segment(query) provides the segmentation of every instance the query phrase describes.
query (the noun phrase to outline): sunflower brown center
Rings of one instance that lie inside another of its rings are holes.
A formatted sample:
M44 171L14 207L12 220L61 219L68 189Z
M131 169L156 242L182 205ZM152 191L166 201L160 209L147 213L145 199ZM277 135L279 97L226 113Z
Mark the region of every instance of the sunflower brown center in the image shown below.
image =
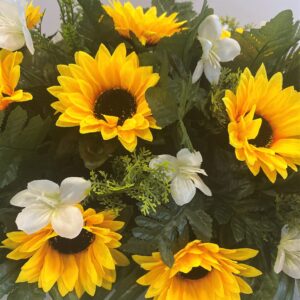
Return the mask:
M190 272L186 273L180 272L179 275L181 278L193 280L197 280L202 278L206 276L209 272L209 271L199 266L199 267L192 268Z
M103 115L108 115L115 116L119 117L118 125L122 125L126 119L130 118L135 113L136 109L136 104L135 99L130 93L125 90L121 89L113 89L104 92L99 96L97 100L95 105L94 112L97 118L103 119Z
M73 239L69 239L58 236L55 237L50 239L49 242L50 246L54 249L63 254L73 254L78 253L84 250L94 241L95 237L96 236L92 233L83 229L82 230L78 236Z
M254 119L260 118L262 119L262 123L258 134L256 138L252 140L252 142L255 146L260 147L268 147L272 141L273 137L273 130L271 126L268 121L261 116L262 115L255 114Z

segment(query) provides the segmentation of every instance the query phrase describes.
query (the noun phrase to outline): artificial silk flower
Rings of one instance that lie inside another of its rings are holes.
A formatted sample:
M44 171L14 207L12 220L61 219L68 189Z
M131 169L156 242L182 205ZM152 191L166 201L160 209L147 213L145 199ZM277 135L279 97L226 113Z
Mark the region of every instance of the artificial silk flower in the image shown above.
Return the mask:
M222 248L218 245L213 243L205 243L198 240L189 243L174 255L174 263L170 268L164 263L159 252L153 252L151 256L146 256L134 255L132 259L148 272L137 280L138 284L149 287L144 298L152 298L156 300L241 300L240 293L249 294L253 293L251 286L241 277L256 277L262 274L261 271L249 265L239 262L247 260L257 255L258 251L249 248L231 249Z
M162 38L174 36L173 35L187 28L181 27L188 21L183 21L179 22L177 19L178 13L173 13L167 17L166 13L159 16L155 6L150 7L145 13L144 10L141 6L135 7L128 1L123 4L118 0L112 0L109 5L103 5L102 7L113 20L115 28L119 34L127 38L130 38L132 32L138 39L142 45L153 45L158 43Z
M34 50L32 38L29 30L32 26L36 24L36 20L41 17L41 14L36 11L37 8L34 8L31 3L29 5L26 0L0 0L0 48L7 49L5 50L15 51L21 48L26 44L31 54L34 54ZM29 22L26 21L28 17Z
M83 227L83 218L81 210L76 205L86 198L91 187L90 181L77 177L70 177L63 180L60 186L52 181L46 180L37 180L29 182L27 186L27 189L20 192L13 197L10 202L12 205L25 208L17 215L16 222L18 229L28 234L33 234L51 223L53 230L60 236L65 238L72 239L79 235Z
M282 271L289 276L295 279L300 279L300 230L294 227L290 229L288 225L286 225L282 228L281 235L281 240L278 246L278 250L277 257L275 262L274 269L275 273L279 273Z
M91 57L88 53L81 51L75 53L75 64L63 65L58 65L58 70L60 74L58 78L59 86L52 86L47 90L59 100L50 105L57 111L61 113L55 125L61 127L70 127L79 126L81 134L97 133L102 136L103 141L117 138L128 151L133 152L137 146L138 138L151 142L153 141L153 136L150 129L159 129L146 99L146 91L157 84L160 78L158 73L153 73L153 66L140 66L138 55L134 51L127 55L127 50L125 44L121 43L111 54L104 44L101 44L95 58Z
M7 233L7 239L2 242L2 246L12 250L6 257L13 260L22 260L23 264L16 282L18 283L22 282L35 283L46 293L57 283L59 293L63 297L74 290L78 298L81 298L85 291L91 296L95 295L97 285L98 286L111 291L112 285L116 280L116 266L127 266L129 263L128 259L118 249L121 245L121 241L122 235L116 232L124 226L124 222L115 220L117 215L112 211L105 211L96 213L95 209L88 208L85 212L79 204L78 206L82 212L85 224L79 235L74 239L66 239L57 235L49 225L45 227L36 233L28 235L21 231L11 232Z
M300 165L300 92L296 91L292 85L283 89L283 74L278 72L269 79L264 65L262 65L254 76L247 67L242 73L235 93L230 90L226 90L225 95L223 99L229 119L228 129L230 145L235 148L235 154L237 159L245 162L252 173L255 177L262 170L271 182L275 182L278 174L285 180L288 176L288 167L295 171L299 170L296 165Z
M209 15L200 25L198 31L198 39L201 44L203 53L201 58L198 62L192 77L193 83L197 82L201 76L203 72L208 80L211 84L216 84L218 83L221 71L221 67L220 62L225 62L232 61L235 57L239 55L241 50L239 45L237 41L228 37L224 37L224 33L222 36L222 25L220 21L218 16L214 15Z
M198 174L202 174L207 176L206 172L200 168L203 160L201 155L199 151L195 152L191 152L185 148L178 152L176 157L169 155L160 155L150 161L150 167L153 168L161 167L165 167L167 176L170 178L171 184L171 194L176 204L181 206L190 202L194 197L196 192L196 188L202 191L205 195L210 196L212 195L211 191L201 179Z

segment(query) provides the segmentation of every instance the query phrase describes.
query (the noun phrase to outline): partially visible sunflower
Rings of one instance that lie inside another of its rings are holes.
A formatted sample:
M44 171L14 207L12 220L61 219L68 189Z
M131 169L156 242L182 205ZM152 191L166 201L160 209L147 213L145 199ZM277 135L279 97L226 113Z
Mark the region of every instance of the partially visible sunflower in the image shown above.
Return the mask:
M113 19L115 27L119 34L130 39L130 32L132 32L139 40L143 45L150 44L157 44L163 37L170 37L176 33L183 30L182 25L186 23L186 21L177 22L176 18L178 14L174 13L169 16L164 13L158 17L156 7L154 6L148 9L145 14L141 5L136 8L129 2L125 2L123 6L120 1L115 0L110 2L110 5L102 5L102 6L109 16Z
M224 101L230 121L228 128L230 143L235 149L235 153L238 160L245 161L251 172L256 176L261 168L272 183L276 182L277 172L285 179L288 175L287 170L288 166L297 171L297 165L300 165L300 93L295 91L293 87L282 89L282 84L283 80L282 73L278 72L269 80L264 65L262 65L254 77L248 68L242 73L236 94L229 90L226 91Z
M40 10L40 6L33 6L32 0L27 6L26 9L26 22L28 29L33 29L40 21L43 15L43 14Z
M114 221L116 216L111 212L104 212L96 213L94 209L88 209L83 213L85 224L82 231L76 238L72 239L63 238L56 235L50 225L36 233L28 235L21 231L13 232L7 234L7 239L2 242L5 247L13 250L6 256L11 259L16 260L29 259L22 267L16 282L27 282L32 283L37 282L39 287L43 289L44 292L48 292L54 285L57 282L59 292L63 296L75 289L77 296L81 297L85 291L92 297L95 293L97 286L110 290L116 279L116 265L120 266L124 266L128 265L129 261L122 253L115 249L121 246L119 240L123 237L115 232L123 227L124 223L119 221Z
M148 88L155 86L159 79L159 75L153 72L152 66L139 67L139 60L137 54L133 52L127 56L125 44L120 44L116 49L112 55L105 46L101 44L95 59L84 52L77 52L75 55L76 64L64 65L59 65L58 69L61 75L58 79L60 86L49 87L48 91L60 100L53 103L52 107L62 113L58 119L56 125L62 127L67 127L80 126L80 133L84 134L94 132L101 132L103 140L108 140L117 137L124 147L129 151L134 151L137 145L137 137L141 138L148 141L152 141L153 137L150 128L158 128L152 114L145 97L146 92Z
M19 81L20 75L20 65L23 59L23 54L20 52L12 52L2 49L0 52L0 111L5 109L10 103L15 102L22 102L32 100L32 95L29 93L23 92L23 90L16 90L16 87Z
M258 251L250 249L235 249L233 250L221 248L216 244L210 243L202 243L198 239L186 245L186 247L174 255L174 263L171 268L165 265L161 259L160 253L156 252L149 256L133 256L133 258L141 267L149 272L137 280L140 285L150 286L146 294L146 298L153 298L156 300L194 300L198 299L205 300L236 300L240 299L240 293L251 294L253 289L239 276L252 277L256 277L262 273L256 268L236 262L251 258L257 255Z

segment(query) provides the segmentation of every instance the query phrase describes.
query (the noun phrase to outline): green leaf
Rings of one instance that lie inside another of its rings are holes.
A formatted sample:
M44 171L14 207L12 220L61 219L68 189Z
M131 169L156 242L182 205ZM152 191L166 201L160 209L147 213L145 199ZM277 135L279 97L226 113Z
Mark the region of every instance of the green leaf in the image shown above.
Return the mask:
M178 120L177 105L175 100L175 96L170 89L166 87L162 87L158 85L158 86L148 89L146 93L146 98L149 105L151 109L153 115L157 122L158 126L163 128L169 125Z
M21 283L17 283L11 293L7 296L7 300L21 300L19 299L26 300L45 300L47 299L46 295L43 291L43 290L38 288L35 284Z
M152 6L155 6L157 9L158 15L160 15L166 12L168 13L168 15L172 13L176 13L180 14L178 16L179 20L188 20L192 19L195 15L196 14L193 9L193 3L188 1L189 2L180 3L176 3L175 0L152 0Z
M185 211L185 215L188 220L188 221L191 226L193 231L197 238L204 241L208 241L211 239L212 235L212 218L203 210L199 208L196 210L190 208L186 208Z
M69 293L64 297L61 296L58 290L57 285L53 285L55 286L49 291L49 295L50 295L52 300L78 300L78 298L76 294L74 293L76 292Z
M103 43L107 46L109 45L113 50L123 39L117 32L114 28L113 23L111 19L106 13L98 0L78 0L78 2L81 7L83 12L82 17L78 31L81 37L85 42L85 44L92 53L96 53L98 49L100 44Z
M0 130L2 125L5 115L5 111L0 111Z
M15 282L20 271L20 266L21 266L20 262L17 262L9 260L5 260L4 262L0 263L0 299L4 296L10 293L16 285Z
M1 171L0 178L0 189L12 182L16 179L21 162L28 157L35 154L39 145L40 145L46 136L50 125L50 118L43 120L39 115L28 120L27 112L20 107L18 107L11 112L3 129L0 133L0 167Z
M263 62L266 66L268 72L272 74L278 70L282 71L282 69L278 68L279 62L299 40L299 28L298 23L294 24L293 21L293 14L291 10L286 10L281 12L275 17L265 24L266 25L258 29L253 28L249 31L244 31L244 34L233 33L232 37L238 41L241 47L241 54L235 59L234 63L235 69L249 67L251 71L255 72Z
M135 254L148 255L157 250L161 253L162 259L168 266L172 266L174 259L173 254L182 249L190 239L188 227L188 223L189 223L195 235L200 239L205 241L210 240L212 233L212 219L203 209L203 204L207 199L199 199L196 197L192 202L182 207L179 207L173 202L165 206L161 206L159 210L157 210L156 214L151 214L147 217L143 216L136 217L136 222L138 226L132 230L133 236L121 247L127 252Z

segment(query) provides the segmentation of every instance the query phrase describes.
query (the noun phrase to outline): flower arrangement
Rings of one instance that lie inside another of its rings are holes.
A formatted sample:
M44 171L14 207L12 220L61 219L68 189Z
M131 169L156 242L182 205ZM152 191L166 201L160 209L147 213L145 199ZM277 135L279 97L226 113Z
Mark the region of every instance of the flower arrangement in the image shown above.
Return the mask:
M300 294L300 152L300 75L299 21L294 22L291 10L283 11L260 28L240 27L233 19L216 16L205 0L200 13L196 13L191 2L153 0L150 8L135 7L128 1L111 0L106 6L97 0L58 0L61 13L61 28L55 36L44 36L41 31L43 12L31 1L0 0L0 298L15 299L96 299L137 300L146 298L160 300L220 300L247 299L300 300Z

